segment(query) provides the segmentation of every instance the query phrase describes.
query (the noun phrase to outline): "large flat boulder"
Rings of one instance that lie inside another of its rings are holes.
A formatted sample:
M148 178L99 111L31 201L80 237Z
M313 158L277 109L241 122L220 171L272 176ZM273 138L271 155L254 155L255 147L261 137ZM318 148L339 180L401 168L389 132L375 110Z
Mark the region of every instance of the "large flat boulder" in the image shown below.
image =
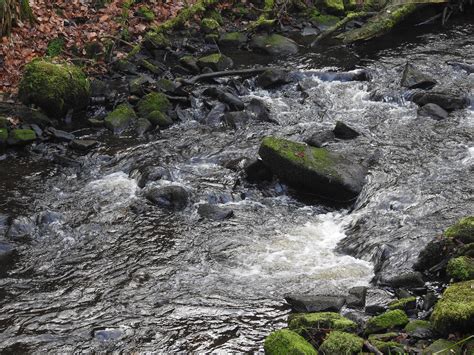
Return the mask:
M348 202L355 199L361 191L364 184L366 169L361 165L346 158L340 154L321 148L316 148L300 143L274 137L264 137L259 152L263 162L280 178L296 188L313 193L326 199L341 202Z

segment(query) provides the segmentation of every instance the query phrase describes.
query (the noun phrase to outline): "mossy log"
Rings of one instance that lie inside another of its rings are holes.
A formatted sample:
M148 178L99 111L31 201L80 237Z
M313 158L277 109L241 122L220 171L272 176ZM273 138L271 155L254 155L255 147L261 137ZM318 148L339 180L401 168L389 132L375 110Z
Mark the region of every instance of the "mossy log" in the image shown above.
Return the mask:
M10 34L12 28L20 21L33 21L34 19L33 13L28 0L0 0L0 37L2 37Z

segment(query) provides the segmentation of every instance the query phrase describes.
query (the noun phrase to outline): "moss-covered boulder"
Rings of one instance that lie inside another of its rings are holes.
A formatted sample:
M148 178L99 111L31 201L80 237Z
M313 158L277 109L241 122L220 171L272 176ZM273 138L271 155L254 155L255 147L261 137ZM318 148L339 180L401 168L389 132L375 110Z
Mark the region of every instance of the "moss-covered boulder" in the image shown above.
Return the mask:
M408 317L404 311L400 310L392 310L384 313L380 315L370 318L366 325L365 334L371 334L394 329L400 328L406 325L409 321Z
M434 329L442 334L446 334L457 331L461 333L466 332L470 332L474 327L474 281L464 281L466 282L453 283L445 290L441 298L436 305L432 314L431 319Z
M264 345L265 354L270 355L317 355L318 353L309 342L306 341L303 337L296 333L290 330L283 329L274 332L269 335L265 340Z
M445 231L444 235L448 238L452 239L457 240L465 244L474 243L474 216L470 216L463 218L454 225L450 227Z
M256 51L271 55L283 55L296 54L298 51L298 45L292 40L286 37L276 34L269 35L258 35L252 38L250 44L250 48Z
M194 57L189 55L185 55L187 56L184 56L179 59L180 64L186 69L192 72L197 73L200 71L199 67L197 63L197 59Z
M237 48L241 46L247 42L247 35L243 33L239 32L229 32L222 34L219 38L219 44L224 47L230 47Z
M215 71L220 71L224 70L233 66L233 61L228 57L220 53L216 53L202 57L198 59L197 64L200 68L204 68L206 67L211 69Z
M312 330L323 328L324 329L331 329L345 331L354 331L358 328L356 323L342 316L338 313L332 312L319 312L315 313L298 313L290 315L288 325L290 329L302 335L307 333Z
M345 202L355 199L362 189L366 173L366 169L355 162L347 159L338 153L331 152L323 148L315 148L296 142L274 137L265 137L262 142L259 150L259 154L264 164L283 180L299 189L305 190L331 200Z
M363 339L353 334L339 331L331 331L327 337L321 345L318 351L326 355L353 354L357 354L361 352L363 347L364 341Z
M214 19L210 18L203 18L200 25L202 31L205 33L212 33L217 32L220 27L220 26L219 22Z
M164 49L170 46L171 44L168 38L162 33L154 32L155 31L150 31L146 33L146 34L143 41L143 45L148 49L150 50L159 49Z
M428 338L432 333L432 325L429 321L421 320L411 320L404 328L404 332L411 336L418 338Z
M414 309L416 306L416 297L406 297L408 298L403 298L389 303L388 308L391 310L399 309L405 311Z
M37 59L26 65L19 87L19 97L22 102L26 104L34 104L39 107L51 117L60 118L64 116L69 110L80 111L86 108L88 104L90 96L90 85L89 81L79 67L65 63L61 64L55 64L45 60Z
M152 112L157 111L164 113L172 107L171 103L165 95L161 93L153 92L143 97L138 103L137 106L138 113L140 116L148 119L148 117Z
M111 112L107 116L104 121L105 126L116 134L123 132L127 128L134 122L135 122L137 117L132 107L125 103L119 105Z
M425 349L425 354L448 355L460 355L461 353L461 349L455 342L443 339L439 339L435 341Z
M173 121L169 116L157 110L152 112L146 116L148 120L154 126L158 126L161 128L165 128L171 126L173 123Z
M36 134L33 130L29 129L14 129L9 132L8 141L9 145L22 145L30 143L36 140Z
M461 256L452 259L448 262L447 269L446 269L448 276L457 281L465 281L474 279L474 261L471 257L465 256Z
M389 355L400 355L408 353L404 349L403 345L397 342L393 341L386 341L374 340L369 342L384 354Z

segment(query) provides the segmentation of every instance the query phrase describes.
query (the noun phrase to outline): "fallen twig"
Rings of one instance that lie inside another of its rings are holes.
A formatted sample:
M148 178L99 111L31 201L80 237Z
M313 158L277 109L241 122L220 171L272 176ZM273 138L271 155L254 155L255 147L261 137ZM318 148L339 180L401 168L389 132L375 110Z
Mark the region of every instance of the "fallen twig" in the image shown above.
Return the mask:
M180 80L183 84L188 85L192 85L198 82L206 79L217 78L221 77L234 76L253 75L262 73L269 68L255 68L253 69L231 70L225 71L221 71L209 73L201 74L193 77L189 79L182 79Z

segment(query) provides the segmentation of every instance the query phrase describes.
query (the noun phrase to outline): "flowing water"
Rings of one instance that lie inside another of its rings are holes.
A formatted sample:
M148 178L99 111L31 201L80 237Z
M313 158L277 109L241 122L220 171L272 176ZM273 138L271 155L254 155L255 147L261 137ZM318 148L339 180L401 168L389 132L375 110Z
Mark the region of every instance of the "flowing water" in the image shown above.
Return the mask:
M255 89L250 81L243 84L249 89L242 99L261 98L271 109L271 115L279 124L255 122L235 130L201 124L203 101L196 97L191 108L183 111L183 121L148 140L106 137L108 143L92 153L76 158L81 165L55 165L49 157L65 153L61 147L38 147L31 154L14 153L0 157L0 213L36 220L31 240L19 244L19 260L14 269L0 281L0 352L146 351L182 352L197 351L256 351L262 348L262 340L272 330L284 326L289 311L282 298L286 293L344 294L350 286L370 284L375 267L387 276L410 268L424 244L458 218L473 213L472 190L474 112L471 108L454 112L446 121L416 118L416 106L406 99L410 95L398 87L404 63L409 60L438 79L440 88L459 89L472 95L474 75L445 64L446 60L474 61L474 26L464 24L436 33L421 33L410 41L394 40L385 48L366 48L357 52L341 49L308 51L295 58L281 59L276 64L302 71L326 68L351 69L355 63L370 69L373 79L369 82L324 82L307 74L305 99L294 83L273 91ZM275 135L301 140L320 129L330 129L340 119L361 133L357 140L331 142L328 148L351 156L354 161L371 161L366 186L351 210L316 203L306 204L283 184L272 182L258 187L241 180L239 174L223 167L223 162L242 157L255 158L262 136ZM169 213L148 204L130 172L150 164L168 169L166 178L151 184L184 186L192 195L190 205L183 212ZM196 211L201 202L215 203L233 210L235 217L218 223L200 219Z

